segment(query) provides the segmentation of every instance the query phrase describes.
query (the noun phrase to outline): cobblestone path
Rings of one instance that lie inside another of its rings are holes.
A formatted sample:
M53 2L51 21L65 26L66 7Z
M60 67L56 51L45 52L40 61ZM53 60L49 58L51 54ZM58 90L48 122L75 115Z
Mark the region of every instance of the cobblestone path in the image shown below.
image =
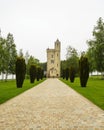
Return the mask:
M12 99L1 105L0 106L0 130L104 130L104 111L99 108L86 99L80 95L63 83L57 79L47 79L47 80L35 87Z

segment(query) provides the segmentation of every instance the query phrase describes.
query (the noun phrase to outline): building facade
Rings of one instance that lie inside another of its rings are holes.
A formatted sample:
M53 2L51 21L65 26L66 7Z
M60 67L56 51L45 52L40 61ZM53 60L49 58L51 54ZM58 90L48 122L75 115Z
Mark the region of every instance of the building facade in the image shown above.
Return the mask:
M59 40L57 39L55 43L54 44L54 49L49 49L48 47L47 52L47 77L60 77L60 58L61 44Z

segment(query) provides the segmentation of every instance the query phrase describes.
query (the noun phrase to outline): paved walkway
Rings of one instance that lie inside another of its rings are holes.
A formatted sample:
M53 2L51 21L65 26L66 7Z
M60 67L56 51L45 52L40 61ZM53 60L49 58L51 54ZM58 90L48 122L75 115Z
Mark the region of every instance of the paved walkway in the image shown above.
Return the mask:
M1 105L0 106L0 130L104 130L104 111L99 108L86 99L80 95L63 83L57 79L47 79L47 80L35 87L12 99L5 103Z

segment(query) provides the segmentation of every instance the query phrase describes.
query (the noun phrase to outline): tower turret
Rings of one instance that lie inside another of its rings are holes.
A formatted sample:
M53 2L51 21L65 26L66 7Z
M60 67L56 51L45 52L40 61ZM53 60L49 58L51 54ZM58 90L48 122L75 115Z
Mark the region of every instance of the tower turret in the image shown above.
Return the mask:
M58 39L57 39L55 43L55 50L61 51L60 50L60 45L61 47L60 42Z

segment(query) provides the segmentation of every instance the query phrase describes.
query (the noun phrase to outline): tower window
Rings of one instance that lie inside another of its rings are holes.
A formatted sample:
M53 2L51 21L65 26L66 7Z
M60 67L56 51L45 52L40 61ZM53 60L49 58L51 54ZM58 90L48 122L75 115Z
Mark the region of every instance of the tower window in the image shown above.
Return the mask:
M51 60L51 63L54 63L54 60Z
M51 58L53 58L53 55L51 55Z
M58 54L57 52L57 56L58 58Z

